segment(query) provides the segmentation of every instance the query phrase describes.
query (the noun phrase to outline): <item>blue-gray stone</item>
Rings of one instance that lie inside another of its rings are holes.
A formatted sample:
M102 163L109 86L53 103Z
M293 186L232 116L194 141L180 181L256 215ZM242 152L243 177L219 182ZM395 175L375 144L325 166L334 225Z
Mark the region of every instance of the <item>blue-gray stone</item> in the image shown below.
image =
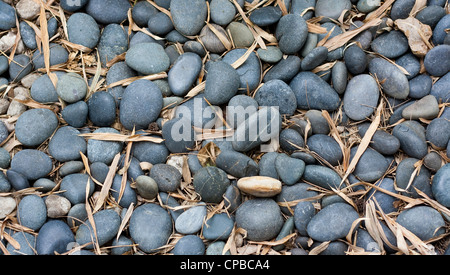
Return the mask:
M390 14L391 18L394 20L407 18L415 3L415 1L413 0L400 0L395 2L392 6Z
M328 135L330 131L330 127L327 121L324 116L323 116L321 111L317 110L308 110L305 114L305 118L310 121L312 132L312 134L323 134ZM312 135L309 132L308 135Z
M195 82L202 68L202 61L199 55L194 53L188 52L181 55L177 59L175 63L168 73L168 81L170 89L174 95L181 96L185 96Z
M418 12L415 17L418 20L422 23L428 25L433 29L434 29L439 20L446 15L445 9L443 7L436 5L428 5L428 6Z
M318 41L318 34L314 33L308 33L308 35L304 45L301 50L300 53L302 57L306 57L311 51L317 47Z
M137 158L141 162L148 162L154 164L165 163L168 156L169 152L167 148L164 144L164 142L159 144L151 142L138 142L133 144L132 150L133 156Z
M178 233L185 234L194 234L200 231L202 227L204 219L206 218L207 212L206 205L201 204L188 209L178 216L175 222L175 228Z
M84 168L84 163L81 161L69 161L65 163L64 164L59 170L59 174L62 178L63 177L70 174L77 173L81 172L85 167Z
M336 24L332 22L326 22L320 25L323 27L327 30L327 33L324 33L318 34L318 41L324 40L323 39L329 34L327 40L334 38L334 37L343 33L342 29ZM344 50L345 46L342 46L334 50L330 51L329 51L327 59L327 61L334 61L342 58L344 54Z
M260 83L260 79L262 71L261 64L260 60L255 53L256 52L251 52L249 56L245 62L239 67L235 70L239 76L240 81L239 88L239 93L247 94L253 91L257 88ZM222 61L231 65L244 55L246 53L246 49L240 48L238 49L234 49L226 53L222 60ZM209 68L207 71L209 72Z
M429 75L425 74L421 74L409 80L410 91L409 92L409 97L414 99L418 99L422 98L430 93L433 83L432 79Z
M246 155L242 153L231 150L220 152L216 159L216 166L232 176L239 178L256 176L259 172L259 168L257 163L252 159Z
M62 111L61 114L64 120L71 126L75 128L80 128L84 126L87 120L88 115L88 111L89 109L87 103L84 101L78 101L78 102L71 104L67 105Z
M295 152L291 154L291 157L297 158L303 160L307 165L310 164L314 164L316 163L316 159L311 154L304 152Z
M391 31L380 35L373 40L371 46L372 50L388 58L395 58L399 57L407 52L409 48L408 41L407 37L400 31L396 30Z
M91 96L87 102L88 106L88 115L89 119L95 126L104 127L109 127L115 122L116 118L116 103L114 97L109 93L104 91L100 91L95 93Z
M316 153L322 158L326 161L333 166L336 166L342 163L343 156L342 151L339 145L335 139L327 135L323 134L315 134L307 139L307 145L310 151L312 151Z
M436 97L437 101L443 103L450 102L450 90L449 92L448 87L450 84L450 72L448 72L434 83L431 89L430 94Z
M444 118L434 118L428 125L426 129L426 139L430 144L436 148L438 148L442 149L446 148L450 138L450 121Z
M337 20L341 14L344 10L348 10L347 11L351 9L351 4L350 0L318 0L316 1L315 10L315 15L316 17L323 16L325 21L326 20L330 20L328 18L332 19Z
M266 6L264 7L260 7L256 9L250 14L249 19L251 22L258 26L263 27L269 26L278 22L282 16L282 12L280 8L275 6Z
M8 129L3 121L0 124L0 142L2 143L8 138L9 134L9 133ZM4 162L1 161L1 156L0 158L0 167L4 166ZM0 156L2 155L0 152Z
M292 185L298 182L301 178L304 172L305 168L305 164L303 160L291 157L283 153L278 155L275 160L275 167L278 175L280 179L284 184L288 185Z
M148 29L149 29L151 33L162 36L165 35L174 29L174 26L169 16L162 12L160 12L151 16L148 22Z
M137 197L135 189L131 188L131 184L127 179L125 182L125 187L122 195L120 198L120 191L122 187L122 178L124 178L120 175L115 175L111 187L111 194L112 196L115 200L121 207L128 208L133 203L135 206L137 202Z
M257 101L252 97L243 94L239 94L231 98L227 105L227 112L226 121L231 128L236 129L239 124L243 122L248 118L250 114L257 111L259 106Z
M59 101L58 96L57 92L56 94L56 89L49 77L48 74L44 74L34 81L31 87L30 94L33 100L34 100L41 103L50 103L57 102ZM58 79L66 73L60 72L54 72L56 75Z
M92 221L87 221L87 223L81 225L76 232L75 238L77 243L81 245L87 244L85 249L93 249L95 245L91 242L99 244L97 246L101 246L111 240L116 236L119 229L121 223L121 219L119 215L112 209L106 209L95 213L93 216L93 220L95 225L95 231L91 222Z
M212 106L208 103L203 94L199 94L190 99L176 107L175 114L175 118L184 117L190 120L192 125L199 128L206 129L212 129L215 124L218 117L216 113L218 106Z
M236 224L237 228L242 228L247 231L247 239L254 241L263 241L270 240L278 235L282 227L284 222L282 217L280 208L274 200L269 198L256 198L245 201L236 211Z
M311 185L304 182L300 182L290 186L283 184L281 193L276 196L276 202L279 203L291 202L294 201L314 197L320 194L319 193L310 189ZM292 206L288 208L284 206L280 206L281 210L284 214L291 216L293 214L289 211L292 210ZM317 200L309 200L307 201L317 202Z
M343 109L345 113L350 119L358 121L363 120L367 118L374 113L377 106L380 95L378 89L378 85L374 78L367 74L361 74L352 78L349 82L346 89L343 100Z
M13 59L13 62L10 63L9 68L9 73L10 79L14 82L18 82L24 77L30 73L33 69L33 65L32 61L29 56L22 54L18 54L20 55L15 55Z
M294 129L290 128L285 128L287 129L283 129L280 133L279 140L281 150L282 149L288 153L292 153L296 151L298 151L305 146L304 138L303 137L299 132Z
M204 223L202 233L206 240L221 240L226 241L231 233L233 229L234 225L234 221L232 217L229 217L227 213L216 213Z
M323 63L323 62L327 60L328 54L328 48L327 48L323 46L319 46L310 51L304 58L302 61L301 67L303 71L308 71L312 70Z
M289 14L282 16L278 23L275 31L275 35L279 43L279 47L281 51L285 54L294 54L302 48L306 41L308 33L308 28L306 22L304 18L298 14Z
M6 248L11 255L35 255L36 253L35 246L36 248L36 238L35 236L31 234L26 232L20 231L20 232L13 233L11 237L19 244L20 247L17 251L11 243L8 243L7 247Z
M45 176L50 173L53 167L52 161L48 155L41 151L33 149L26 149L22 150L15 154L11 161L11 169L25 176L29 180L36 180ZM34 169L30 169L31 166Z
M427 206L415 206L415 207L402 211L397 217L396 222L400 225L404 227L419 238L424 241L428 240L432 238L437 237L445 233L445 222L442 216L438 211L431 207Z
M426 194L428 197L433 198L431 182L431 175L429 170L425 167L421 167L420 171L417 172L413 179L411 183L410 182L412 174L416 168L414 164L420 160L413 158L404 158L398 165L396 171L396 186L400 189L403 195L415 198L421 198L422 196L418 194L417 189Z
M303 174L303 179L306 181L324 188L331 190L331 188L340 189L339 187L342 179L333 169L324 166L318 165L306 165L305 170Z
M184 44L185 42L189 41L189 38L186 37L175 29L171 31L165 36L165 38L168 42ZM164 42L161 39L159 43ZM164 45L163 43L162 45Z
M111 255L128 255L132 252L133 242L132 240L122 235L118 238L119 239L114 238L112 244L113 248L111 248Z
M68 103L74 103L84 99L88 91L88 87L86 83L83 78L79 75L75 73L67 73L59 78L58 82L56 86L56 91L60 99L61 99Z
M193 0L189 1L185 0L171 0L170 3L170 9L175 29L183 35L191 36L192 35L197 35L203 27L207 18L208 10L205 0Z
M165 145L170 153L183 153L187 152L195 147L195 136L190 119L183 117L175 118L164 123L162 130L162 137L165 141Z
M206 99L213 105L218 105L226 103L236 94L239 88L240 79L238 73L232 66L225 62L221 61L217 61L210 64L208 71L207 78L206 76L205 90L204 94Z
M170 61L169 57L162 46L156 43L149 43L141 43L131 46L127 52L125 59L126 63L129 67L142 74L148 75L151 74L156 74L167 70L170 66Z
M223 195L227 189L230 185L230 181L228 178L226 173L221 169L214 166L207 166L198 170L195 174L193 178L193 185L195 190L200 196L202 201L212 203L219 203L223 200Z
M447 34L445 30L449 28L450 26L450 14L448 14L446 15L440 19L433 30L432 39L431 39L435 46L436 45L443 44L446 34Z
M22 41L26 47L32 50L37 49L36 34L34 30L26 21L22 21L19 25L20 33L22 40Z
M254 98L257 102L259 106L271 106L279 108L280 115L293 115L297 108L296 99L295 95L291 88L284 82L282 80L274 79L263 84L257 91Z
M304 19L307 20L313 17L314 13L314 10L309 10L305 13L303 12L307 9L314 8L316 4L316 0L291 0L290 14L291 13L303 14Z
M382 177L389 167L389 163L384 156L379 153L373 149L369 147L365 151L361 156L357 164L353 173L358 178L363 181L370 182L374 182ZM358 146L354 146L350 151L350 161L352 160L356 153Z
M355 245L360 248L362 248L367 252L372 252L377 253L381 252L381 250L377 242L373 238L368 231L362 228L358 228L356 231L356 241Z
M425 56L424 61L424 65L427 72L433 76L442 76L450 71L450 45L439 45L430 50Z
M185 53L188 52L196 53L198 55L203 58L206 54L206 52L201 43L197 41L191 40L190 40L183 44L183 49Z
M67 62L69 57L69 53L68 52L65 48L58 44L52 43L50 43L50 50L49 65L52 66L62 64ZM32 60L35 69L44 68L45 68L45 64L44 55L39 49L34 52Z
M274 79L278 79L283 81L289 83L300 70L301 68L301 60L298 56L294 55L290 55L285 59L283 59L273 66L264 76L263 81L267 82Z
M295 227L302 236L306 236L309 234L308 233L306 229L308 224L314 216L316 213L316 211L312 202L308 201L301 201L295 206L294 211L294 221Z
M346 203L334 203L324 208L317 213L310 221L307 226L307 232L310 237L315 240L323 242L328 241L334 241L338 239L343 238L349 233L351 228L354 221L359 218L359 214L355 210L353 207Z
M231 255L230 251L228 249L224 254L223 251L224 250L226 243L223 241L217 241L210 243L206 249L205 255Z
M173 197L171 196L167 193L163 192L159 192L158 194L161 200L161 206L167 207L169 208L169 212L174 222L176 220L180 214L184 212L184 209L173 210L172 208L175 208L180 206L179 202Z
M85 203L80 203L72 206L67 215L67 223L71 228L77 226L81 225L88 217L86 210L86 206Z
M129 181L134 182L139 176L144 175L144 171L142 169L140 165L140 161L134 157L130 156L128 169L127 172L127 178ZM125 164L125 154L122 154L119 160L119 169L120 169L124 168Z
M8 71L9 65L8 58L4 56L0 56L0 75L1 75Z
M98 50L100 57L101 62L104 67L106 64L117 56L127 51L128 47L128 36L125 30L118 24L108 24L103 30L98 44Z
M120 102L120 120L122 124L126 129L131 130L134 128L137 130L143 129L147 129L150 123L154 122L158 117L162 108L163 102L162 94L157 85L150 81L145 79L135 81L128 86L125 90L122 98Z
M388 61L381 58L373 58L369 63L369 71L372 75L376 75L376 76L379 81L383 81L381 84L383 90L388 96L399 99L404 99L408 96L409 92L409 83L406 75L402 72L396 66L392 64Z
M283 55L283 54L279 48L275 46L267 46L267 48L265 49L260 48L257 50L258 56L261 60L262 61L269 63L276 63L280 61L282 59Z
M347 255L348 248L347 244L341 241L337 240L338 241L333 241L329 242L327 248L326 248L322 251L321 251L319 255L332 256L342 256ZM311 249L313 249L323 243L316 242L312 244Z
M5 31L10 29L14 27L16 27L16 13L14 8L6 3L2 1L0 1L0 29Z
M153 5L146 1L139 1L133 6L132 11L132 16L133 20L138 26L142 27L147 26L148 22L152 16L159 12L158 11Z
M10 184L10 187L17 191L31 187L30 186L30 184L27 178L23 175L22 174L11 169L8 169L6 173L7 179Z
M284 223L279 233L275 239L275 241L277 241L281 240L289 235L293 233L295 225L294 223L294 219L293 217L289 217ZM273 247L273 248L275 251L279 251L285 248L286 247L284 244L280 244Z
M17 210L17 217L20 225L24 226L33 230L39 230L43 226L47 219L47 208L44 201L40 196L36 195L27 195L22 198L18 205Z
M4 172L0 173L0 192L2 193L6 193L10 191L12 186L7 177L5 174L6 173L2 173Z
M106 78L106 84L109 85L128 78L134 77L138 74L132 69L123 61L116 63L110 67L107 73ZM114 97L116 102L116 106L119 106L121 99L126 88L121 85L110 88L106 90Z
M87 156L90 162L103 162L108 165L109 165L117 154L121 152L123 147L123 143L118 141L109 141L89 139L87 143ZM108 133L119 134L119 132L115 129L107 127L103 127L96 130L92 133Z
M182 175L175 167L164 163L156 164L152 167L149 176L155 180L158 186L158 189L163 192L174 192L180 187Z
M405 121L395 126L392 132L393 135L399 139L400 143L400 149L404 152L409 156L414 158L421 159L425 156L428 152L426 141L425 129L419 122L411 120L412 121Z
M66 11L70 12L74 12L79 10L85 6L89 0L81 0L77 1L71 0L61 0L60 3L61 7Z
M407 76L406 74L408 80L409 80L413 78L419 74L421 66L419 60L415 55L410 52L409 52L405 54L396 59L396 64L404 68L408 73Z
M382 191L379 191L373 188L366 194L366 199L369 200L376 201L378 205L379 205L381 209L377 209L382 211L387 214L394 212L398 210L394 203L396 201L398 201L398 199ZM381 180L376 182L375 185L382 189L383 189L396 194L398 193L394 184L394 180L390 178L384 178Z
M345 50L344 55L344 59L346 67L351 74L356 75L363 73L366 69L368 64L368 61L366 53L357 45L352 45Z
M259 161L258 166L259 164L259 176L271 177L275 179L279 179L279 176L275 166L275 161L279 154L278 152L268 152L263 155Z
M126 0L90 0L85 7L87 13L93 17L98 23L103 24L108 24L115 23L119 24L123 22L123 21L127 19L127 13L131 6L130 2Z
M131 216L129 223L129 233L134 242L137 244L140 249L147 253L155 252L162 246L166 245L172 232L172 228L173 224L171 216L169 215L167 211L157 204L147 203L137 207Z
M50 141L48 147L49 154L55 159L61 162L64 162L73 160L77 160L81 158L80 152L86 155L87 144L84 138L79 136L80 132L76 129L70 126L65 126L57 130Z
M357 2L357 8L360 12L367 13L368 13L376 9L380 6L381 6L381 1L379 0L372 1L368 0L360 0L358 1Z
M164 40L156 40L150 36L142 32L137 32L130 38L129 47L130 48L134 46L135 45L143 43L156 43L164 47ZM144 28L144 29L148 31L148 28Z
M86 174L77 173L71 174L64 177L61 182L60 189L62 191L66 191L61 194L70 201L74 205L80 203L84 203L86 199L86 185L89 184L89 191L88 196L92 195L94 191L95 186L93 181L88 177L90 176Z
M264 143L269 141L279 135L281 128L281 116L278 110L272 107L261 107L259 111L253 114L244 122L238 126L233 136L232 144L234 150L241 152L246 152L260 145L264 146Z
M61 254L67 252L69 247L69 243L75 242L75 238L69 226L64 222L60 220L50 220L43 225L39 231L39 233L36 238L36 251L38 255L55 255L56 253Z
M372 138L370 145L375 150L384 155L392 155L396 153L400 147L400 141L396 137L385 131L381 130L376 130ZM363 138L370 125L369 123L363 123L358 127L359 135Z
M196 235L188 235L184 236L180 239L178 241L175 245L172 251L173 255L195 255L197 256L206 254L205 253L205 249L206 249L205 245L200 237Z
M440 168L434 176L432 182L432 189L433 195L437 201L441 204L446 207L450 207L450 194L449 190L450 180L449 182L450 176L450 164L446 164Z
M295 76L293 80L290 83L290 87L294 92L296 96L297 100L297 108L302 109L314 109L332 111L336 110L340 104L340 100L339 96L335 90L326 82L314 73L306 71L307 72L301 72Z

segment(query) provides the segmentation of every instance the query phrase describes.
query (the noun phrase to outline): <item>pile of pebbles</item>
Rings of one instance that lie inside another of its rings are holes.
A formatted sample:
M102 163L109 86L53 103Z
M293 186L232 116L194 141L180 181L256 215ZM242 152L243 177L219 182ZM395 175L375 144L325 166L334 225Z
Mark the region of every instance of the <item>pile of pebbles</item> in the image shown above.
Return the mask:
M111 254L240 255L244 254L323 255L360 254L449 254L448 226L450 210L450 33L449 3L445 0L416 1L412 0L381 1L353 0L165 0L143 1L114 0L46 1L41 5L32 0L1 0L0 5L0 143L0 254ZM239 125L226 107L254 108ZM414 32L405 28L402 19L422 32L422 40L414 40ZM189 134L186 139L177 139L180 129ZM246 138L255 129L257 139Z

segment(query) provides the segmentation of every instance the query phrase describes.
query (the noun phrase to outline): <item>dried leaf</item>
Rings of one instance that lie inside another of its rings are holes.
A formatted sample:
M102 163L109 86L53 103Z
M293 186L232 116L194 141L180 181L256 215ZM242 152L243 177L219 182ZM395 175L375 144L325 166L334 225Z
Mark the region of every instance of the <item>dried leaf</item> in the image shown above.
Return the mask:
M203 167L208 166L215 166L215 162L217 157L220 153L221 151L219 147L213 142L209 142L209 143L202 147L202 149L198 152L197 157L200 163Z
M430 26L422 23L418 19L411 17L404 19L398 19L394 21L395 25L403 32L408 39L408 42L412 52L416 55L422 57L426 55L428 51L432 48L432 46L429 41L433 33Z
M93 213L97 212L102 207L104 202L108 196L109 194L110 189L112 185L114 177L116 173L117 168L120 157L120 153L118 153L114 158L110 167L106 178L103 184L102 188L94 206Z
M134 142L142 142L147 141L157 143L162 143L164 140L160 138L157 138L149 136L144 136L139 134L130 136L121 134L109 133L89 133L85 134L81 134L78 136L85 137L88 139L91 139L107 141Z

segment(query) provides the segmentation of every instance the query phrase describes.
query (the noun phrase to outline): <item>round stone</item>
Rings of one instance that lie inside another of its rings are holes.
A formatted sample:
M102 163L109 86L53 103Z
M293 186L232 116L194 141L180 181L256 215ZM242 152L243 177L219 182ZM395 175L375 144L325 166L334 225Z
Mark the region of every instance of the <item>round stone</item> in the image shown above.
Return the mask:
M180 239L178 241L175 245L172 251L173 255L204 255L205 253L205 249L206 249L205 245L200 237L196 235L188 235L184 236Z
M92 195L95 186L93 181L89 179L89 175L80 173L71 174L66 176L62 179L60 187L60 191L65 191L61 194L70 201L74 205L80 203L84 203L86 200L86 185L89 184L88 190L88 196Z
M144 198L149 200L153 199L157 196L158 192L158 186L155 180L148 176L142 175L136 178L136 187L138 194Z
M83 78L79 75L75 73L67 73L59 79L57 86L56 91L59 97L63 100L68 103L74 103L84 99L87 93L88 88L86 83Z
M204 219L206 218L207 210L205 205L198 205L184 211L175 221L175 228L178 233L185 234L194 234L198 232L202 227Z
M17 121L15 129L16 137L23 145L33 147L38 146L46 140L51 136L58 126L58 120L55 114L51 111L47 109L32 109L25 112L21 115Z
M53 167L52 161L48 155L41 151L33 149L26 149L22 150L15 154L11 161L11 169L25 176L29 180L36 180L45 177L52 171ZM31 166L34 169L30 169Z
M237 93L239 87L240 79L238 74L234 68L226 62L221 61L217 61L210 64L207 75L205 85L205 90L204 94L206 99L213 105L218 105L226 103Z
M179 187L180 187L182 175L174 166L166 164L155 164L150 171L149 176L156 182L158 186L158 190L165 192L174 192Z
M276 37L279 43L279 47L281 51L285 54L293 54L297 52L302 48L306 41L308 33L308 30L306 22L304 18L298 14L289 14L282 16L278 23L275 32Z
M257 102L259 106L271 106L279 108L280 114L283 115L293 115L297 107L295 95L290 86L281 80L274 79L267 82L262 85L260 89L258 89L254 97Z
M251 177L247 177L241 178L237 181L237 187L242 191L248 194L252 195L256 197L272 197L280 193L282 188L282 183L278 180L274 178L265 176L255 176Z
M190 36L198 34L203 27L207 18L208 10L206 3L202 0L187 1L183 0L171 0L170 3L170 9L175 29L183 35Z
M307 143L309 150L314 152L318 154L322 158L326 161L333 166L337 166L342 162L343 156L342 151L339 145L335 139L327 135L321 134L315 134L307 139Z
M50 141L48 147L49 153L52 157L61 162L64 162L73 160L77 160L81 158L80 152L86 155L87 144L83 137L79 136L80 132L76 129L70 126L65 126L57 130Z
M403 211L397 216L396 222L410 231L419 238L424 241L428 240L434 237L437 237L445 233L445 222L441 215L438 211L431 207L427 206L417 206Z
M427 72L433 76L442 76L450 71L450 45L444 45L439 45L430 50L425 56L424 61L424 65Z
M202 61L199 55L194 53L188 52L183 54L178 58L173 66L169 71L168 76L168 82L171 90L174 95L181 96L185 96L195 82L202 68Z
M450 184L450 164L446 164L440 168L434 176L432 182L432 189L433 195L439 203L445 206L445 207L449 207L450 205L450 194L448 191L448 187Z
M77 243L81 245L87 244L85 249L93 249L95 245L91 243L94 242L101 246L111 240L116 236L119 229L121 223L121 219L119 215L112 209L107 209L96 212L93 216L93 221L95 225L95 231L89 219L87 223L81 224L76 233L75 238Z
M104 127L109 127L115 122L116 118L116 105L114 97L109 93L104 91L100 91L93 94L89 99L87 103L88 105L88 114L89 119L95 126Z
M93 17L98 23L107 25L108 24L115 23L119 24L127 19L127 15L128 11L131 7L130 1L125 0L90 0L85 7L87 13Z
M256 176L259 172L258 164L252 159L246 155L242 153L231 150L226 151L222 152L217 156L216 161L216 166L226 172L226 173L238 178Z
M347 86L344 96L343 103L345 113L349 118L357 121L362 120L368 118L372 114L373 114L378 104L379 94L377 82L375 81L373 77L367 74L362 74L354 77L350 80Z
M170 66L170 61L169 57L162 46L156 43L140 43L130 47L126 54L125 60L127 65L131 68L140 73L145 75L156 74L167 70Z
M67 28L69 41L72 43L78 44L86 47L92 49L98 44L100 37L100 30L97 23L93 17L88 14L79 12L71 15L67 21Z
M223 200L223 195L227 189L230 184L229 180L226 173L222 170L214 166L207 166L198 170L195 174L193 178L193 183L195 191L201 196L202 201L206 202L215 203L219 203Z
M102 162L109 165L117 154L121 152L123 147L123 143L118 141L107 141L101 140L89 139L87 143L87 156L91 163L98 162ZM96 134L98 133L101 134L110 133L115 134L119 134L118 130L112 128L105 127L97 129L92 133Z
M19 202L17 210L17 217L20 224L24 226L33 230L37 230L41 228L44 224L47 218L47 209L45 203L43 199L37 195L27 195Z

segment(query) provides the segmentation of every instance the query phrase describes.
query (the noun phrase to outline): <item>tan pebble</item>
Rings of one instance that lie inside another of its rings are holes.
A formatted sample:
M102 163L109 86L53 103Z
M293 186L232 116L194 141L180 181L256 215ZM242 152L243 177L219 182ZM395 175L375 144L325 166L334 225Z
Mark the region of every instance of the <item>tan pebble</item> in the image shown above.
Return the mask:
M270 177L258 176L248 177L239 179L237 183L238 188L242 191L248 194L258 197L271 197L276 195L280 193L282 188L282 183L278 180Z

